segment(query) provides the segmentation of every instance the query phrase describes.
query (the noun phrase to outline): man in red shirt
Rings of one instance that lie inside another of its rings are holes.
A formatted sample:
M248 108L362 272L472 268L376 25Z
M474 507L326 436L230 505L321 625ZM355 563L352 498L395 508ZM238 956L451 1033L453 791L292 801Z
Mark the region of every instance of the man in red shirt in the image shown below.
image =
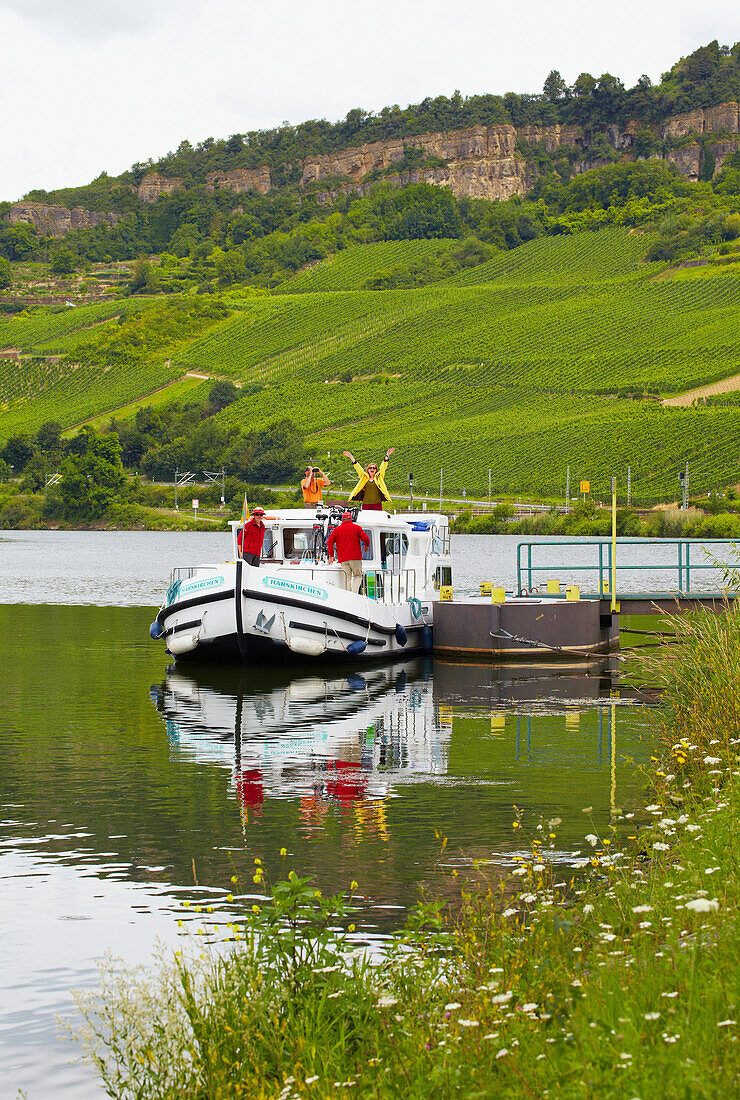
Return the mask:
M362 580L362 546L370 547L370 539L366 532L357 524L353 522L351 513L347 511L343 513L341 525L332 530L327 541L327 549L330 559L335 548L337 559L345 575L345 589L358 593Z
M261 552L266 530L263 520L264 509L258 507L253 510L251 518L237 531L237 543L239 554L247 564L259 567L261 559Z

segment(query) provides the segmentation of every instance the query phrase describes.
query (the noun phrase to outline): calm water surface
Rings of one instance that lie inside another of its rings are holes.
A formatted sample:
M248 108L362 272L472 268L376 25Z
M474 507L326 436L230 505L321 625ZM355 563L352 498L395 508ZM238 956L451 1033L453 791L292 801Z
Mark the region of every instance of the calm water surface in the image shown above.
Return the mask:
M650 713L630 699L604 661L575 668L471 665L415 660L374 669L339 670L330 667L199 673L170 666L161 647L150 642L147 628L172 566L224 558L229 544L225 535L22 533L0 536L0 665L4 673L0 744L0 1094L82 1099L101 1095L87 1067L69 1064L77 1050L57 1036L55 1016L71 1013L70 989L96 984L96 959L109 950L131 962L149 962L156 940L172 946L189 932L177 929L184 899L208 899L226 921L229 879L259 856L274 867L284 845L296 870L314 874L322 889L339 890L357 877L366 898L358 927L366 938L383 936L397 925L421 888L444 888L435 829L449 838L444 865L465 868L481 856L504 868L517 850L511 806L516 803L533 826L541 815L562 817L556 858L569 865L588 831L604 828L615 810L640 807L640 765L650 754ZM510 583L515 539L456 538L456 585L472 588L487 574Z

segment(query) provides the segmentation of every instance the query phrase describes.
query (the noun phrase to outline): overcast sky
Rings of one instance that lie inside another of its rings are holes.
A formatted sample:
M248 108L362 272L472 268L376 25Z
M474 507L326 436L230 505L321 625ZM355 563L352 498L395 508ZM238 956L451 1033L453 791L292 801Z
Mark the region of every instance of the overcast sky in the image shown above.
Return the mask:
M724 45L740 39L737 0L531 0L369 0L281 0L277 3L235 0L0 0L0 199L15 200L34 187L50 189L87 183L103 170L115 175L137 162L164 155L186 138L192 142L310 118L341 119L352 106L376 110L387 104L416 102L430 94L540 91L546 74L554 67L571 83L581 71L614 73L630 86L644 71L655 81L674 60L716 37Z

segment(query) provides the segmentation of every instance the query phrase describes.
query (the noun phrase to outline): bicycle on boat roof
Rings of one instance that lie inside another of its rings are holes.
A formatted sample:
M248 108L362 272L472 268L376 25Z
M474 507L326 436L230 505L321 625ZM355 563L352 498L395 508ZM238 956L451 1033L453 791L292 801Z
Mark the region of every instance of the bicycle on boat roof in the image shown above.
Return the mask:
M316 516L313 526L311 552L315 563L327 562L329 558L327 544L330 533L341 524L344 512L350 512L355 523L360 510L359 506L338 506L324 507L322 503L317 506Z

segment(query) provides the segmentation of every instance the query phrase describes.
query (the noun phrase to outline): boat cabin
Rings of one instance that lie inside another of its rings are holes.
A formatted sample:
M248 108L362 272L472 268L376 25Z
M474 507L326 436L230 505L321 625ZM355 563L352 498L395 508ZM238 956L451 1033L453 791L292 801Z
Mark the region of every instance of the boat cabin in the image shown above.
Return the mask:
M386 602L401 602L413 597L433 598L433 593L453 581L448 520L445 515L424 513L392 514L381 511L360 511L356 521L370 538L370 546L362 549L363 575L361 594ZM345 576L336 561L328 561L323 550L330 529L315 508L269 511L264 517L266 532L262 550L262 567L271 566L297 580L323 583L344 588ZM241 521L232 521L233 554L237 556L236 534Z

